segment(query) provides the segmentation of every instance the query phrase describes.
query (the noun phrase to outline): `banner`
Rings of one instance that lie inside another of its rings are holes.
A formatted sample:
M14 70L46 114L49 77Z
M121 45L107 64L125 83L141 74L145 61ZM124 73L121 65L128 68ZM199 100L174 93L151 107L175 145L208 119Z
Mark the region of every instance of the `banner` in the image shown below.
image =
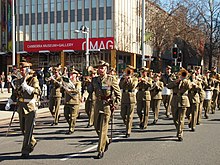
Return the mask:
M84 38L85 39L80 39L62 40L53 40L35 41L25 41L24 44L24 51L31 52L47 51L54 52L66 50L70 50L79 51L83 50L86 51L86 39ZM90 38L89 41L89 49L90 51L95 50L99 50L97 49L104 50L110 50L114 49L114 38L112 37L108 37L110 38Z

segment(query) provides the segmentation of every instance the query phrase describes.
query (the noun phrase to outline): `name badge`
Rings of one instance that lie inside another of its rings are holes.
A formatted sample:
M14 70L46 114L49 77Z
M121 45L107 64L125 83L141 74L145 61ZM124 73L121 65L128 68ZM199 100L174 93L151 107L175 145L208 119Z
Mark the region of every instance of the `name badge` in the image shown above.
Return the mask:
M105 90L110 90L110 87L106 82L102 82L102 89Z

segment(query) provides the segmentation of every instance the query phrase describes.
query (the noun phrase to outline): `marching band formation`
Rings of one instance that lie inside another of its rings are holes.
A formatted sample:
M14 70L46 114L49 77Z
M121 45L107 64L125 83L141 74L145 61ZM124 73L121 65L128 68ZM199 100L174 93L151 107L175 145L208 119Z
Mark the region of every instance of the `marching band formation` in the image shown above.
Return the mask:
M85 111L88 116L88 127L94 126L99 138L98 147L97 149L98 153L97 158L100 159L104 156L104 152L106 152L111 141L108 136L109 124L113 116L114 111L120 103L120 114L125 126L125 137L129 138L132 132L133 118L136 108L139 119L139 125L140 129L147 129L150 109L152 109L154 115L154 119L152 124L156 125L159 119L159 113L162 102L165 108L165 114L167 118L172 118L177 131L177 137L178 141L183 141L183 132L185 116L188 120L188 125L191 130L195 131L197 125L201 123L203 108L204 110L204 118L208 119L210 112L214 114L220 100L219 94L220 74L217 73L214 66L211 71L207 70L201 75L201 67L197 67L193 70L187 70L182 67L178 73L171 73L171 66L167 66L165 73L153 73L153 71L145 67L140 68L137 73L132 65L128 65L121 77L118 77L114 68L109 68L109 64L101 59L97 66L88 66L86 73L83 77L74 67L70 68L53 67L47 75L45 75L45 80L50 84L49 107L50 112L53 118L53 122L51 126L59 124L60 114L60 105L63 97L64 99L64 116L68 124L68 129L66 134L73 134L79 112L81 102L85 101ZM20 127L24 136L22 150L22 158L28 158L30 153L34 150L37 142L33 135L36 113L41 98L42 92L38 79L35 73L31 68L31 63L25 62L20 63L20 69L11 83L13 88L13 92L4 109L9 110L10 106L13 102L17 102L17 111L19 114ZM83 98L86 91L88 93L87 97Z

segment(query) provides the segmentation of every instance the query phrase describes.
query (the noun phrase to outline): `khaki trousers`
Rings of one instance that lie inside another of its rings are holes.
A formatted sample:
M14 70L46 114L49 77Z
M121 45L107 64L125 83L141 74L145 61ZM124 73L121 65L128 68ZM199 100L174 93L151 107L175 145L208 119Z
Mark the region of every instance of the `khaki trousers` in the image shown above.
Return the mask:
M172 94L170 95L162 95L162 98L164 106L166 110L166 116L169 116L171 112L171 106Z
M70 105L72 104L68 104L64 106L64 116L66 120L69 125L69 130L70 132L74 132L75 127L77 118L78 116L79 109L79 105L78 104Z
M183 133L184 125L185 114L187 109L186 107L178 107L178 119L177 132L177 136L178 138L183 137Z
M140 121L140 124L144 126L144 128L147 128L149 116L150 106L150 100L137 100L137 113L139 117Z
M34 111L29 112L28 114L24 114L24 111L21 109L24 107L18 107L19 115L20 128L24 136L22 148L22 154L29 154L31 152L31 148L33 148L37 142L36 141L33 135L33 133L35 118L36 112ZM21 105L22 106L24 103L21 104Z
M205 114L203 115L207 118L209 115L209 114L211 107L211 100L204 100L203 106L204 108Z
M159 114L159 113L161 102L161 100L157 99L153 99L151 100L152 104L152 110L154 113L154 120L156 120L157 122Z
M125 125L126 125L126 134L130 134L131 132L133 122L133 118L134 112L135 103L131 103L133 104L121 104L121 111L120 113Z
M109 143L108 132L109 123L111 114L110 107L109 105L104 105L102 101L95 101L94 118L94 126L97 133L99 137L99 139L97 151L100 152L104 152L106 144Z
M59 115L60 106L61 102L61 98L59 97L50 97L49 105L49 109L51 113L54 118L54 123L58 124L56 123L58 123Z
M94 125L94 111L95 101L91 100L89 100L87 99L85 103L85 109L86 113L88 116L88 125L90 126Z
M195 129L198 117L197 117L198 115L199 103L191 103L189 108L188 108L186 112L186 116L188 117L189 121L189 125L191 129Z

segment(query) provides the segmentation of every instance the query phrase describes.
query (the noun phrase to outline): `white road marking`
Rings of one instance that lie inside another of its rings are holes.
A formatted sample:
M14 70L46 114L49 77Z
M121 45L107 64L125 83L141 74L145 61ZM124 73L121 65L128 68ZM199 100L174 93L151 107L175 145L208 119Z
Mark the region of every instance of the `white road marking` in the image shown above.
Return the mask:
M98 147L98 144L97 144L93 146L84 150L83 150L76 154L69 155L66 157L59 160L61 161L65 161L71 158L77 157L78 156L84 153L92 150ZM117 135L119 136L112 139L113 141L121 138L125 136L123 135Z

